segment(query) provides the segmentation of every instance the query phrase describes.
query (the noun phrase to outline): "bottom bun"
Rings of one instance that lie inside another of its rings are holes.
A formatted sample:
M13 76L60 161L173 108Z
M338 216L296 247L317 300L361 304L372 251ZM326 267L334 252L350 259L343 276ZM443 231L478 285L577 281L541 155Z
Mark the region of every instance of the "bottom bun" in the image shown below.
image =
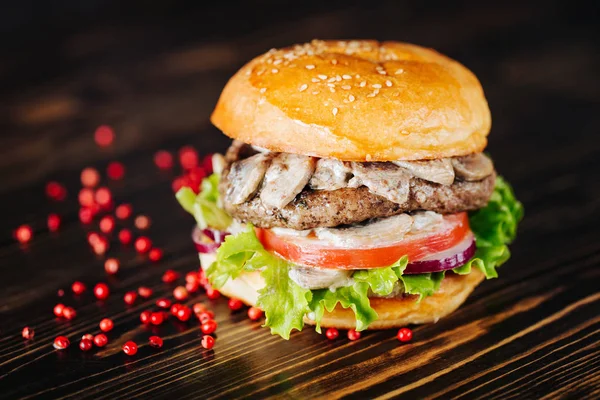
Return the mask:
M466 299L473 290L484 278L483 272L474 267L469 275L448 274L443 280L438 291L417 303L418 297L414 295L396 298L370 298L370 305L378 314L378 319L370 324L368 329L380 329L397 328L412 324L421 324L435 322L456 310ZM258 272L243 272L238 278L228 281L219 291L225 295L239 299L248 305L256 305L258 297L257 291L264 286L264 281ZM331 327L342 329L355 329L356 320L352 309L345 309L339 305L331 312L325 312L321 320L321 326L326 328ZM201 266L209 266L215 259L213 254L200 254ZM314 325L314 321L305 317L305 323Z

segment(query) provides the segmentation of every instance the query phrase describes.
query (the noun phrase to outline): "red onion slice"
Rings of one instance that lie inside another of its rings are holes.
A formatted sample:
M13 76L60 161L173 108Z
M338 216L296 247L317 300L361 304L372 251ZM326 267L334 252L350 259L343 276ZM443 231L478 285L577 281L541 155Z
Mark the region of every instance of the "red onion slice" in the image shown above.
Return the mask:
M475 241L473 235L470 234L457 245L445 251L428 256L426 259L409 263L405 269L404 274L413 274L437 272L455 268L465 264L468 261L474 256L476 249Z
M192 239L198 252L206 254L207 253L214 253L218 249L225 237L229 233L213 230L207 229L201 230L196 226L192 233Z

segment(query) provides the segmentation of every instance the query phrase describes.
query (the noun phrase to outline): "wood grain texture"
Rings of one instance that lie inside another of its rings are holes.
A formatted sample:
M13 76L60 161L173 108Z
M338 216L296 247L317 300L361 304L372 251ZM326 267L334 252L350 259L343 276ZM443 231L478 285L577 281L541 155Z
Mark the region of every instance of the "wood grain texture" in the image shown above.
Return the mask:
M54 20L35 17L18 29L14 14L2 12L3 29L14 29L0 40L7 46L0 54L0 185L2 229L0 233L0 398L130 399L137 398L221 399L244 398L478 398L493 399L600 398L600 245L598 230L600 220L599 57L593 8L558 2L516 4L467 2L420 5L385 1L361 6L338 2L303 2L287 8L278 3L157 6L136 1L126 6L107 0L90 8L50 13ZM230 313L224 298L210 303L202 294L189 300L208 302L215 310L219 326L214 352L201 349L198 324L168 323L156 329L139 325L139 313L173 290L159 280L167 267L183 272L197 268L198 260L189 238L193 222L176 204L170 186L174 173L158 173L151 158L159 147L174 151L188 143L205 153L224 150L229 141L207 122L223 83L243 62L268 49L314 38L370 38L408 41L435 48L463 62L479 76L492 109L493 127L488 148L499 171L513 184L527 211L509 262L500 269L500 278L484 282L458 311L435 324L415 327L413 342L400 345L393 331L367 332L356 343L341 339L330 342L309 328L284 342L241 313ZM118 202L128 202L153 219L149 234L166 257L155 265L113 240L108 254L122 260L118 276L106 278L102 259L91 254L76 213L80 169L90 165L102 170L115 158L127 166L125 181L107 183ZM97 332L98 321L109 314L115 322L108 347L83 354L76 345L82 333ZM106 280L113 294L104 302L94 302L89 291L77 299L67 290L75 279L89 285ZM108 122L118 133L113 147L99 150L91 137L96 126ZM69 194L65 203L50 203L44 196L44 184L53 178L66 184ZM154 288L154 296L125 308L122 295L144 284ZM11 238L13 228L27 222L36 230L34 240L24 248ZM70 322L53 319L52 308L59 301L76 308L79 316ZM44 226L48 212L57 212L64 217L60 232L50 235ZM73 345L63 353L53 350L51 343L59 333L70 337ZM129 338L141 344L137 356L127 358L119 348ZM158 333L166 342L160 351L146 345L150 334ZM35 339L27 343L19 335L25 325L35 328ZM58 288L66 289L65 298L56 297Z

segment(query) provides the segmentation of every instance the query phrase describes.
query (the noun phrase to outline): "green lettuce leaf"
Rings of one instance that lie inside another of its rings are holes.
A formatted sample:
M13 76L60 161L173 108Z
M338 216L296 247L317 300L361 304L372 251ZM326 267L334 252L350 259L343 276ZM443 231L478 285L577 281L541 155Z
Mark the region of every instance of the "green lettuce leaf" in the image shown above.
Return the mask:
M445 275L444 272L413 274L399 276L404 286L405 292L409 294L418 295L419 297L418 301L421 301L425 297L432 295L437 291Z
M366 329L378 316L374 309L370 305L368 294L369 283L363 282L357 282L353 284L354 285L338 288L334 292L328 289L312 290L310 298L309 309L315 313L316 332L321 333L320 322L325 310L332 312L338 303L344 308L351 308L355 314L356 320L356 330L359 331Z
M192 189L188 187L183 187L177 191L175 196L182 207L188 212L194 216L199 227L202 229L209 227L220 230L225 230L231 224L232 220L230 216L219 206L219 196L218 189L219 175L213 174L202 180L200 193L197 196Z
M261 274L265 282L264 288L260 290L257 305L264 311L266 319L264 326L270 327L272 334L277 334L288 341L292 330L302 330L304 325L303 318L309 311L307 296L308 289L305 289L296 284L288 275L290 264L286 261L278 257L271 256L269 264L265 266Z

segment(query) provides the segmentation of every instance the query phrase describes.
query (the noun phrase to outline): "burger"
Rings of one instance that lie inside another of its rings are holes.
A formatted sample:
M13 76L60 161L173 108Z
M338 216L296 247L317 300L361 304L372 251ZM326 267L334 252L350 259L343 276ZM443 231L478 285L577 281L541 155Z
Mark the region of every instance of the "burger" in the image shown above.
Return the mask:
M479 80L465 66L433 50L401 42L353 41L317 41L269 51L244 65L227 83L210 118L214 125L234 140L224 155L213 155L213 173L198 187L184 187L175 194L181 205L197 219L193 237L200 254L201 266L210 288L264 310L266 326L285 339L306 325L358 330L391 328L434 322L457 309L482 280L497 277L497 268L511 256L507 246L513 239L524 210L507 182L497 175L491 158L483 153L491 124L490 112Z

